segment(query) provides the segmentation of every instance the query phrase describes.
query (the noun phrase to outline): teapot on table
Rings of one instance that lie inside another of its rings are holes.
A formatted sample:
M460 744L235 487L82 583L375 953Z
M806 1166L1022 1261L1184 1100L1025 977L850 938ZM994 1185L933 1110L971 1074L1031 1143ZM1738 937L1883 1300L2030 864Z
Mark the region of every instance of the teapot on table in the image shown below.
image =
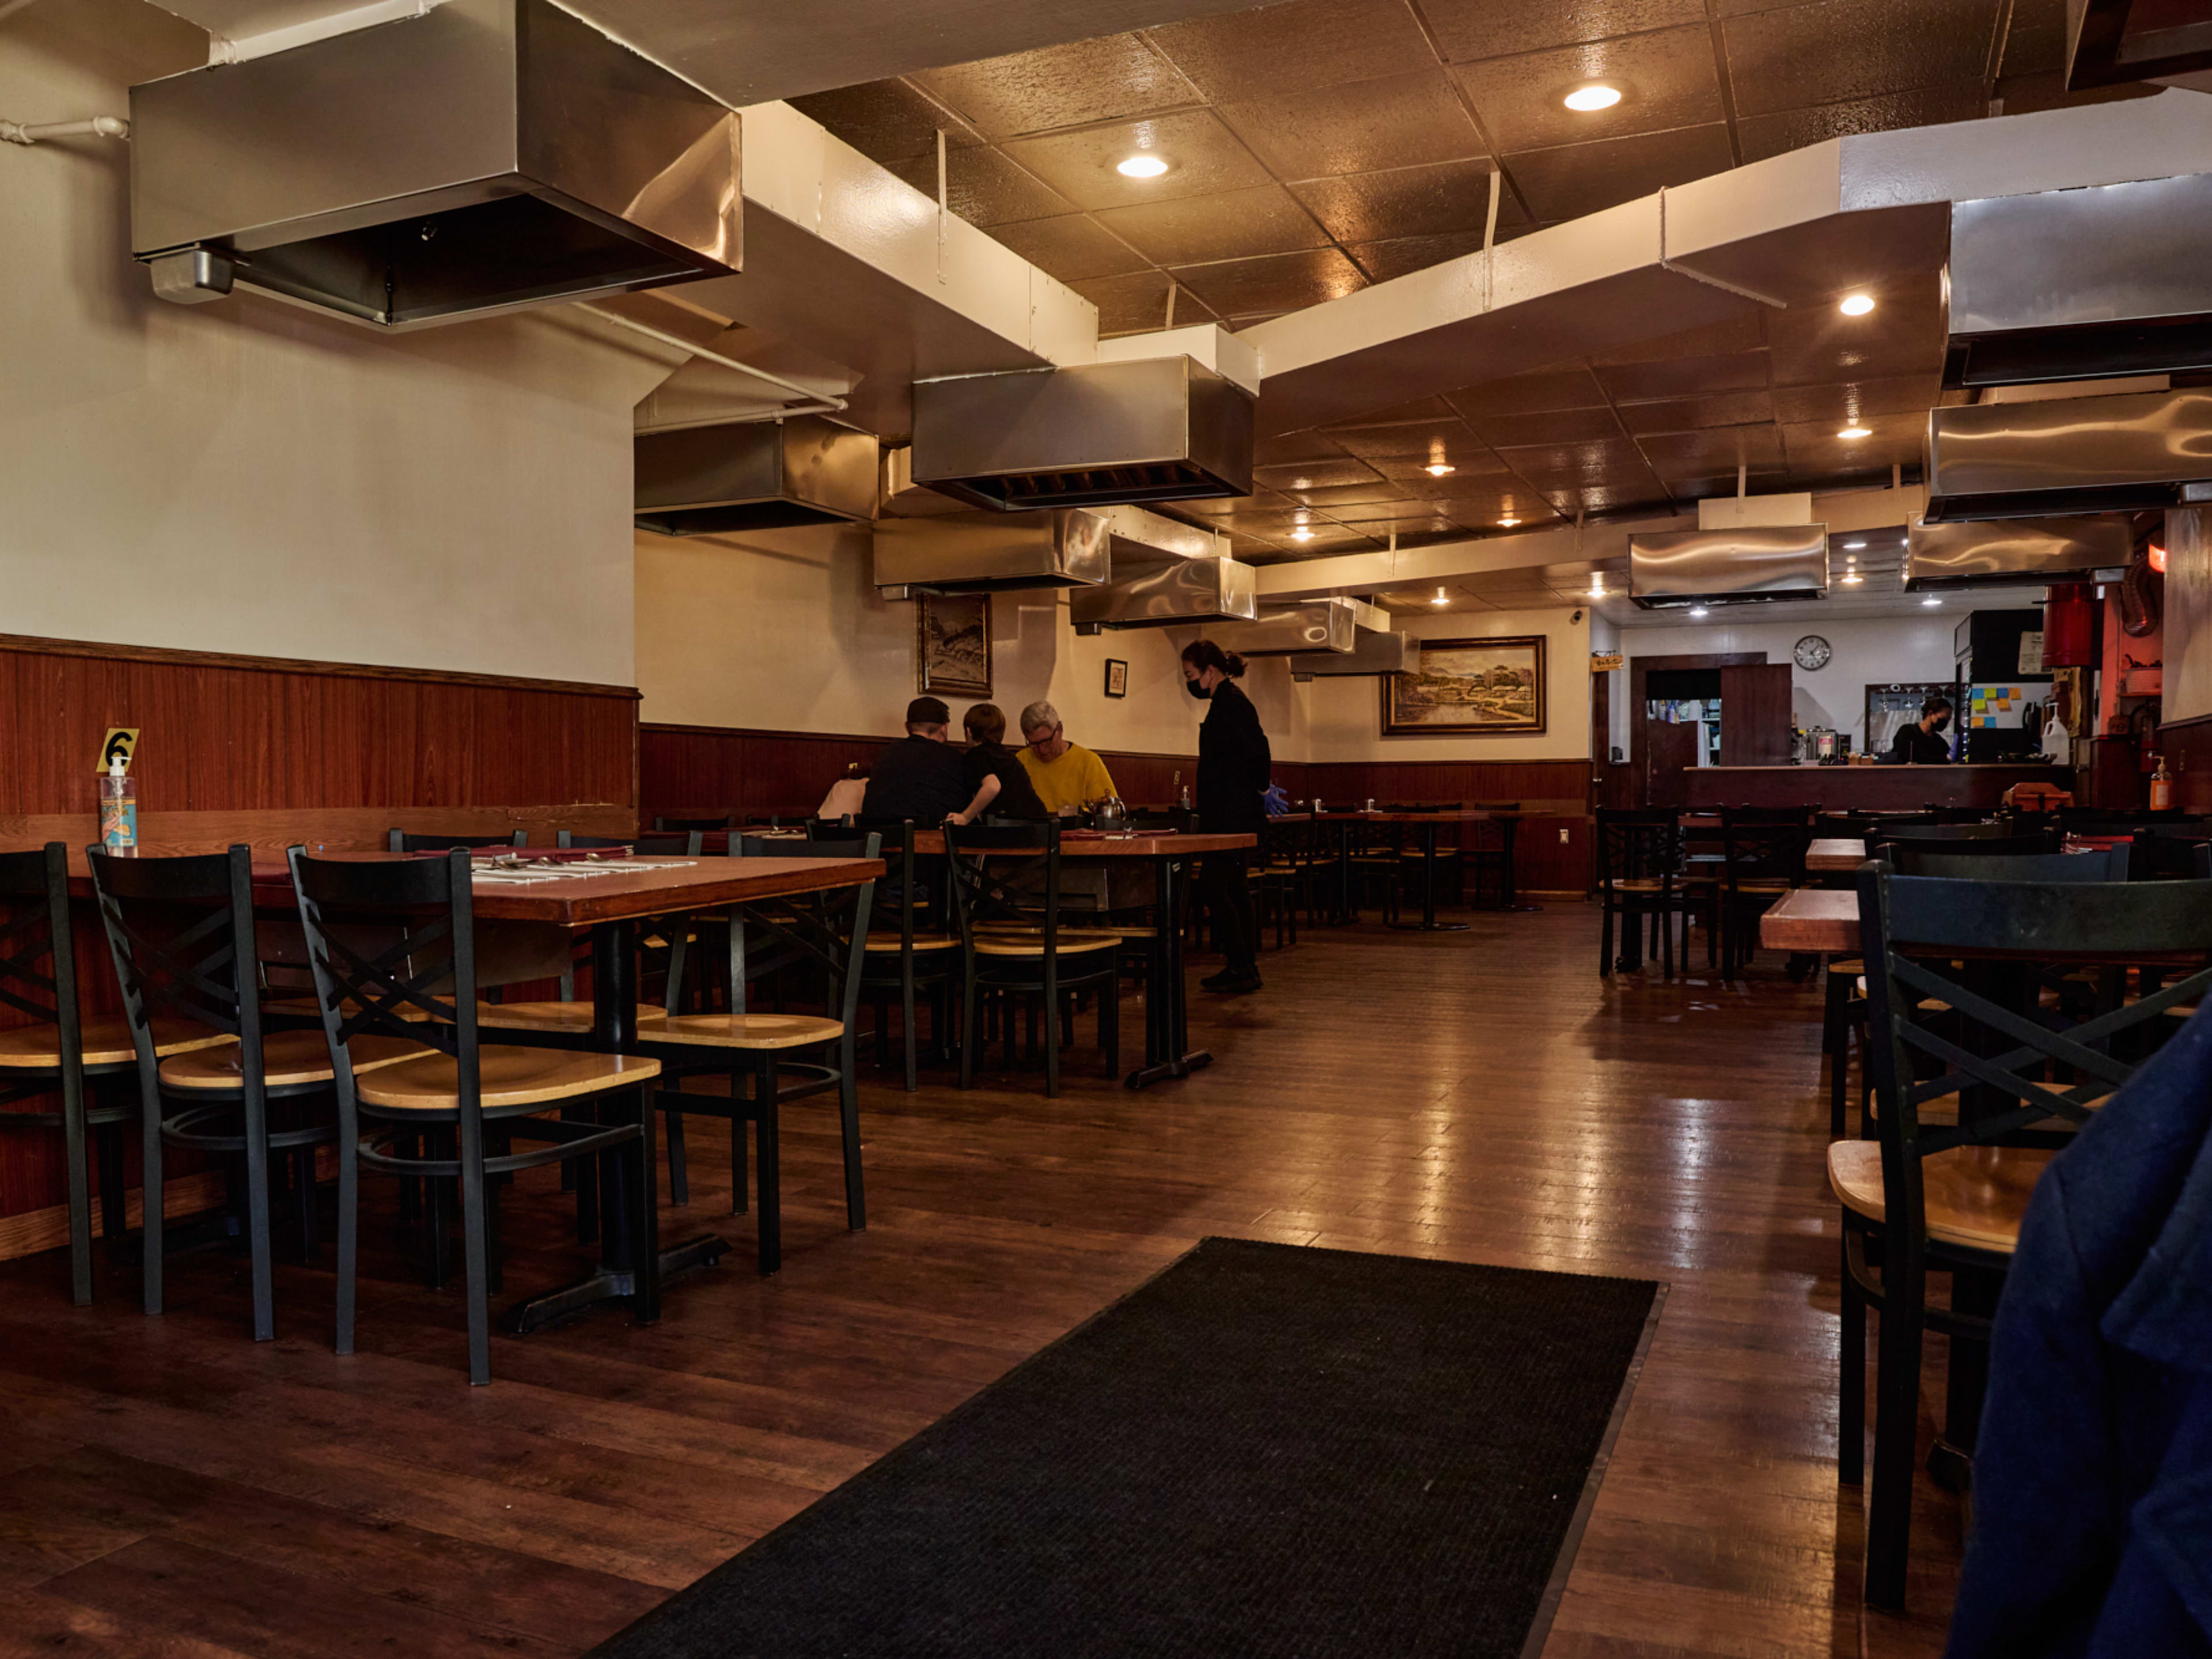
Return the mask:
M1110 795L1091 805L1087 815L1091 828L1105 832L1118 832L1127 828L1128 812L1126 805L1119 797Z

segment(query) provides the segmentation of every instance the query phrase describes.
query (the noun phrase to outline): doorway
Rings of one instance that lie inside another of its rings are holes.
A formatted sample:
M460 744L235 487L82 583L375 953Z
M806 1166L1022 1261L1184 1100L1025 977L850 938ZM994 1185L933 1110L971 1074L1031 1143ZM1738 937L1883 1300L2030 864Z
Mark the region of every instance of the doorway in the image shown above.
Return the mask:
M1638 805L1680 806L1686 802L1686 770L1698 764L1698 744L1711 740L1701 726L1654 718L1650 711L1655 700L1678 704L1711 700L1723 706L1721 670L1766 665L1766 653L1722 653L1630 658L1630 764ZM1719 757L1708 750L1707 764Z

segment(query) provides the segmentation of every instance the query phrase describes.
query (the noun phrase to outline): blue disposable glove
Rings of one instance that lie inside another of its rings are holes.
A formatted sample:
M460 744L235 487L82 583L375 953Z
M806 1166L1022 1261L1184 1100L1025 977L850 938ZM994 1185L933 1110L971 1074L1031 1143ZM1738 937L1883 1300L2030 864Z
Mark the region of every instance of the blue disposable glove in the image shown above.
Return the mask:
M1273 784L1262 793L1262 803L1268 817L1281 816L1288 811L1289 801L1285 790L1279 785Z

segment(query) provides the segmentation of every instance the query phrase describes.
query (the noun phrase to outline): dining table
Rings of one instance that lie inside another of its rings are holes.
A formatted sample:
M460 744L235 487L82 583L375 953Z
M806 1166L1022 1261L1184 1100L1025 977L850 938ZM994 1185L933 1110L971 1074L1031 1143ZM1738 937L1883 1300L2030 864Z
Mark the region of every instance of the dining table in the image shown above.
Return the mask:
M1808 872L1824 874L1845 874L1855 871L1868 857L1865 842L1858 837L1815 838L1809 842L1805 866Z
M1522 819L1537 815L1504 808L1473 808L1423 811L1358 810L1291 812L1271 817L1270 823L1358 824L1409 824L1419 828L1423 864L1422 916L1419 921L1399 920L1388 925L1408 931L1465 931L1468 923L1439 921L1437 916L1437 830L1444 825L1474 823L1497 823L1500 828L1502 864L1499 908L1504 910L1534 910L1540 907L1519 903L1515 882L1517 836ZM1349 835L1339 834L1337 847L1340 918L1348 919L1351 856Z

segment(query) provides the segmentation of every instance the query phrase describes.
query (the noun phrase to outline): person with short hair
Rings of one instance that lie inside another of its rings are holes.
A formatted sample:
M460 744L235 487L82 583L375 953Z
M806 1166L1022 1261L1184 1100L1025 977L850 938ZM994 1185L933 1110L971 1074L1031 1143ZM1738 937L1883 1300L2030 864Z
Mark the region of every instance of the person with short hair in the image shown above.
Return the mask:
M1058 814L1117 795L1112 778L1097 753L1066 739L1060 715L1049 702L1039 701L1028 705L1021 713L1020 726L1026 745L1020 753L1021 763L1048 813Z
M972 823L987 811L1001 817L1041 821L1050 816L1038 796L1017 752L1004 744L1006 722L1003 712L987 702L969 707L963 718L963 727L970 744L963 757L964 781L975 792L967 806L952 816L951 821L963 825Z
M1212 706L1200 731L1195 792L1197 829L1202 833L1262 834L1267 819L1264 795L1271 785L1272 751L1255 708L1236 682L1246 671L1245 660L1207 638L1186 646L1181 654L1185 684L1191 695ZM1248 878L1249 854L1235 852L1204 855L1200 877L1211 908L1218 919L1226 964L1222 971L1200 981L1206 989L1236 994L1255 992L1263 987L1256 965L1256 924Z
M919 826L933 827L962 810L971 798L962 755L949 746L950 709L940 699L922 696L911 701L906 713L906 736L885 747L872 764L862 805L862 817L885 821L911 820Z
M1919 720L1899 726L1893 743L1890 757L1899 763L1947 764L1951 758L1949 741L1942 735L1949 723L1954 707L1948 699L1939 696L1925 701Z

